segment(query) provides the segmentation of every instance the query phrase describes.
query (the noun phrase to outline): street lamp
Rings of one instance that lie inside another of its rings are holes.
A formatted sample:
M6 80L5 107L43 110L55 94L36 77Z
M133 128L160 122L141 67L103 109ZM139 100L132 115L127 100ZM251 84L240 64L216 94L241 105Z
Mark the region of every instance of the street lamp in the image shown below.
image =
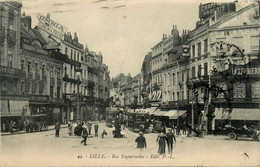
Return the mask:
M79 122L80 120L80 111L79 96L79 92L80 78L82 70L83 69L77 68L75 70L78 82L77 83L77 106L76 121Z

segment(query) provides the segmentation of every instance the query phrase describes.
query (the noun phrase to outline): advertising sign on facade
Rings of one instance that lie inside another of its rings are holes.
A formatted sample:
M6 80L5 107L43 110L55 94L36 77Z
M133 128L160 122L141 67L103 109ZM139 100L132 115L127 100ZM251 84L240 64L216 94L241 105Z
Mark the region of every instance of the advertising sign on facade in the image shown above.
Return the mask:
M235 3L206 3L208 4L204 4L200 5L199 10L199 18L203 19L206 18L211 15L214 14L215 11L217 11L220 16L222 12L223 13L227 12L225 13L234 12L235 10Z
M62 40L64 39L64 34L66 33L67 29L67 28L56 22L50 19L46 16L44 16L40 14L39 13L37 17L39 21L38 24L38 26L52 35Z

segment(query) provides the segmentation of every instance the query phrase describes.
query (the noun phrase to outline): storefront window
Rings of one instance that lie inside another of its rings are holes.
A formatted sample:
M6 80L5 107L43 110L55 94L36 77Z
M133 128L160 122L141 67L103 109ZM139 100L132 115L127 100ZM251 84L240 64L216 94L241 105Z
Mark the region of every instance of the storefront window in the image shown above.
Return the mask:
M252 83L252 98L260 98L260 81Z
M234 95L233 93L234 97L235 98L245 98L246 92L246 90L245 83L235 83L234 86Z

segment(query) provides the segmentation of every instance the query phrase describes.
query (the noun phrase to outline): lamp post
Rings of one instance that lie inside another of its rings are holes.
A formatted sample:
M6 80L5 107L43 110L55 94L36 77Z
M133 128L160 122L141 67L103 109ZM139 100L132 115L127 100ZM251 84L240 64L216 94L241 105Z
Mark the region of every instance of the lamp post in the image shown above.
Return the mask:
M80 79L82 69L78 68L76 68L75 71L76 71L76 75L78 80L77 87L77 107L76 120L77 122L81 121L80 116L80 108L79 97L79 93Z

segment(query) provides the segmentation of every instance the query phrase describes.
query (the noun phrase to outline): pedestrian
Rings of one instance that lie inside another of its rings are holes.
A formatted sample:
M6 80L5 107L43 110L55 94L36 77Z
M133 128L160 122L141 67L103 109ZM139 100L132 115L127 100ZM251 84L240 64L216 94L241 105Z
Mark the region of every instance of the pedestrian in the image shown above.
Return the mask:
M107 136L107 133L104 129L103 132L101 136L103 139L106 134Z
M73 130L72 123L70 121L68 124L68 133L70 137L72 134L72 128Z
M176 139L174 134L172 130L170 129L168 133L166 135L167 139L168 151L169 154L172 154L173 147L173 143L176 143Z
M184 121L183 126L183 134L186 135L186 129L187 129L186 125L186 121Z
M162 131L161 134L158 135L157 140L158 145L159 143L158 154L165 154L166 140L166 136Z
M95 133L95 137L98 137L98 128L99 128L98 124L95 124L94 127Z
M82 127L84 129L82 131L83 135L82 133L83 140L80 142L83 143L84 141L84 145L88 145L86 143L88 135L87 128L88 127L84 124Z
M56 132L55 137L59 137L60 126L59 122L56 122L55 127Z
M136 138L135 142L137 142L137 148L138 148L142 149L147 147L146 141L145 137L144 137L142 132L139 132L139 137Z
M89 136L90 135L91 135L92 124L90 123L88 123Z

